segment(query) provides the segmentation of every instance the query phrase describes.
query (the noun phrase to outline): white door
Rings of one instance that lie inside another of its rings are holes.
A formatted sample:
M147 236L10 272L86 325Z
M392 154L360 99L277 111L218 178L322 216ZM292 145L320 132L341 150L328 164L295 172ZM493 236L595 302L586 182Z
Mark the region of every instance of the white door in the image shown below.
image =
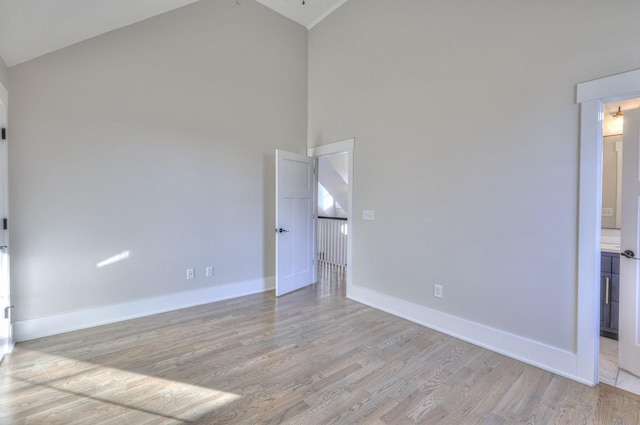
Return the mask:
M7 156L7 140L0 140L0 356L10 352L13 347L13 333L11 315L10 282L9 279L9 257L7 248L8 242L8 231L4 229L4 220L7 216L7 182L8 178L7 167L8 163ZM0 128L5 129L7 121L7 115L6 106L0 101Z
M288 293L310 284L315 283L316 279L315 260L315 210L314 187L315 183L314 172L314 158L276 149L276 297Z
M640 251L639 239L640 235L640 218L639 214L640 190L640 110L636 109L625 112L624 119L623 144L622 191L621 243L620 282L619 353L619 367L640 376L640 321L638 303L639 298L640 266L637 256ZM625 255L626 250L633 251L633 257L630 252Z

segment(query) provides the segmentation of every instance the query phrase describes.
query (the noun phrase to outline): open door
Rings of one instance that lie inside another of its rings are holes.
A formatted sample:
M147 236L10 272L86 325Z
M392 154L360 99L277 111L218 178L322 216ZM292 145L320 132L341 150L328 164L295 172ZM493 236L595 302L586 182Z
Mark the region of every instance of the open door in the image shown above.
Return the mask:
M12 309L10 291L8 243L8 232L6 224L8 197L8 172L7 143L6 136L7 112L6 105L0 100L0 167L0 357L8 353L12 350L14 344L13 337L13 328L11 315Z
M620 285L619 352L619 366L635 375L640 376L640 320L638 303L640 295L640 262L636 256L640 250L640 207L640 110L636 109L625 112L623 137L624 149L622 173L622 220L621 243Z
M276 149L276 296L282 295L316 282L315 255L315 212L316 202L314 198L315 179L314 174L314 158L283 151Z

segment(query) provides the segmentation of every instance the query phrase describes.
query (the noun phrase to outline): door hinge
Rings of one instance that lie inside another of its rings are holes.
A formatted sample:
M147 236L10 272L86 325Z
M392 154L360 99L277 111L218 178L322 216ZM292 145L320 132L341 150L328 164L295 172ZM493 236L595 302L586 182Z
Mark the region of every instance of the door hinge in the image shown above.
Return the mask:
M7 230L8 228L8 220L7 218L3 218L3 223L2 221L3 225L2 223L3 227L3 230Z
M6 128L2 128L1 131L1 140L6 140Z
M10 315L10 310L14 308L14 306L6 306L4 310L4 319L9 319Z

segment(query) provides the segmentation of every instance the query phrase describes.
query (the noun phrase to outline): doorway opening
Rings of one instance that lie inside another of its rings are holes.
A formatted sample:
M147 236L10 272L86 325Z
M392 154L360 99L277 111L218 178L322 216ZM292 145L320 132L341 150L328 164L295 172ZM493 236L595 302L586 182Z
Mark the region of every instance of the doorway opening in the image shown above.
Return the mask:
M621 388L640 395L640 378L620 368L618 335L621 327L620 321L625 319L620 314L620 306L623 301L620 296L620 256L621 248L623 196L622 188L623 184L624 126L624 113L640 108L640 97L603 104L602 168L602 205L600 237L601 260L600 281L600 342L598 368L599 382ZM625 323L621 326L634 326L634 323ZM624 198L624 202L633 202L633 200Z
M317 230L317 266L319 282L339 285L344 282L346 286L344 290L348 297L351 284L352 268L353 215L353 156L355 139L349 139L342 141L308 149L307 154L316 159L317 177L317 207L318 211Z
M599 383L598 372L600 326L599 319L601 256L601 236L602 192L602 148L604 104L640 97L640 69L577 84L576 103L580 104L580 152L578 221L577 318L575 368L575 379L594 386Z
M348 214L350 207L348 196L349 181L348 166L349 153L341 152L319 157L316 162L317 176L317 223L316 242L318 281L330 286L336 286L337 290L342 289L339 284L346 280L347 258L347 248L350 224L348 218Z

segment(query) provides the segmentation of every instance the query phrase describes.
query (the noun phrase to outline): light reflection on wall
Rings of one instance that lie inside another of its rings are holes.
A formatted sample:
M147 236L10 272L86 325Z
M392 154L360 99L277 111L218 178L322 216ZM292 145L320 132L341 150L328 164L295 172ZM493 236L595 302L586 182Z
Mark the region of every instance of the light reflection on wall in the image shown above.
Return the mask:
M120 253L106 259L96 264L96 267L99 268L119 262L129 258L130 256L130 252L131 251L127 250Z

